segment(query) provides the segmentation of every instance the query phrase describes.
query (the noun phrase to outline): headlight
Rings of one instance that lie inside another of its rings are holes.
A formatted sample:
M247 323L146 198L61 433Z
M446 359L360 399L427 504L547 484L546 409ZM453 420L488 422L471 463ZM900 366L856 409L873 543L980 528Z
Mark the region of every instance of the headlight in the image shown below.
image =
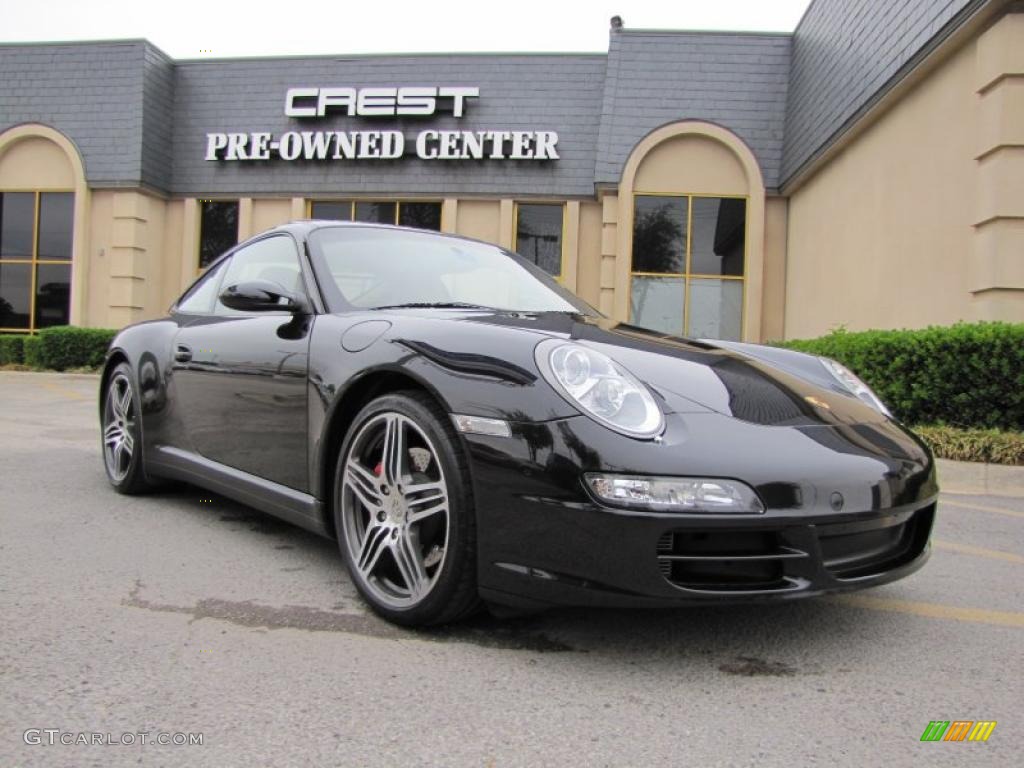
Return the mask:
M886 406L864 382L846 367L834 360L822 357L818 359L828 372L846 389L862 401L888 417L892 418L892 414Z
M631 437L650 438L660 434L665 426L662 412L647 388L628 372L609 357L579 344L550 341L539 344L535 351L538 367L551 385L585 413L610 428Z
M630 476L587 473L584 478L589 488L597 498L612 505L656 511L669 512L719 513L763 513L766 509L757 494L744 483L734 480L707 478Z

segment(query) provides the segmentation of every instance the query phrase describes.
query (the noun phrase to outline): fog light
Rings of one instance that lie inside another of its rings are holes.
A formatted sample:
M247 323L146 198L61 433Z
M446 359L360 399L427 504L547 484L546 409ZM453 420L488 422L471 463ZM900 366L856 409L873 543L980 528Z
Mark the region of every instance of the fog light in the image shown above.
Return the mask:
M763 513L766 509L757 495L747 484L734 480L705 478L629 476L587 473L585 477L586 484L597 498L612 505L653 511L672 512L720 513Z

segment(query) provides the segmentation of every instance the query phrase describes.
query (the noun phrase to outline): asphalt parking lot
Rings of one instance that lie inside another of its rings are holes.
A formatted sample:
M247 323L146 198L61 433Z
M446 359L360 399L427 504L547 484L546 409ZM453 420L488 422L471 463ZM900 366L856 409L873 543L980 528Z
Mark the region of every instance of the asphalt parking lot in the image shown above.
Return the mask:
M101 464L95 409L96 377L0 373L0 765L390 765L513 766L546 765L1018 765L1024 742L1024 499L943 495L931 563L904 581L852 596L759 607L710 608L658 613L567 610L503 623L483 616L464 626L426 633L394 629L365 611L347 577L333 544L237 504L188 486L133 499L109 491ZM921 743L919 739L930 720L995 720L998 724L987 743ZM140 733L202 734L202 745L106 744L60 744L95 732L114 741ZM44 731L26 745L25 730L59 730L51 746Z

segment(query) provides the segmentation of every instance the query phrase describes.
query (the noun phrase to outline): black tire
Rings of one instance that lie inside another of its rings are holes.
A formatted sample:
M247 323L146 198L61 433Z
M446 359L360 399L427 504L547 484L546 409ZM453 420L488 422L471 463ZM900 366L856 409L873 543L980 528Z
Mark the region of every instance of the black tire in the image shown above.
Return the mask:
M418 391L403 391L376 398L357 414L340 449L334 477L333 512L340 551L356 588L375 613L392 622L406 626L428 626L454 622L477 610L479 603L476 582L476 535L475 512L466 456L448 416L431 398ZM399 446L390 453L399 458L389 461L389 435L399 435L390 444Z
M132 496L150 489L150 484L146 481L142 451L140 397L132 370L128 363L122 362L111 371L104 383L104 395L101 413L101 450L108 481L117 492Z

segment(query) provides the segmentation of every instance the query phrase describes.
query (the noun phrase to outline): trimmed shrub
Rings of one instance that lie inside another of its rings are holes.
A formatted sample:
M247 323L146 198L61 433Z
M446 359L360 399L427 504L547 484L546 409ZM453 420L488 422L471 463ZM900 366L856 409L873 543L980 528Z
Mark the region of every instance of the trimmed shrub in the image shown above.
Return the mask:
M922 438L931 448L936 457L960 461L1018 465L1024 465L1024 434L994 430L963 430L945 426L925 426L914 428L914 432Z
M996 323L959 324L948 327L932 327L916 330L850 332L839 330L817 339L780 342L775 345L835 359L850 368L872 388L900 420L910 424L947 424L964 428L1024 431L1024 324Z
M61 370L78 367L96 368L102 365L107 349L118 331L107 329L83 328L71 326L60 326L43 329L38 333L40 366L48 369Z
M39 368L43 367L40 356L41 350L41 340L39 336L25 336L23 343L23 360L24 364L32 368Z
M12 334L10 335L0 335L0 365L16 364L20 364L24 362L23 351L25 336L18 334Z

